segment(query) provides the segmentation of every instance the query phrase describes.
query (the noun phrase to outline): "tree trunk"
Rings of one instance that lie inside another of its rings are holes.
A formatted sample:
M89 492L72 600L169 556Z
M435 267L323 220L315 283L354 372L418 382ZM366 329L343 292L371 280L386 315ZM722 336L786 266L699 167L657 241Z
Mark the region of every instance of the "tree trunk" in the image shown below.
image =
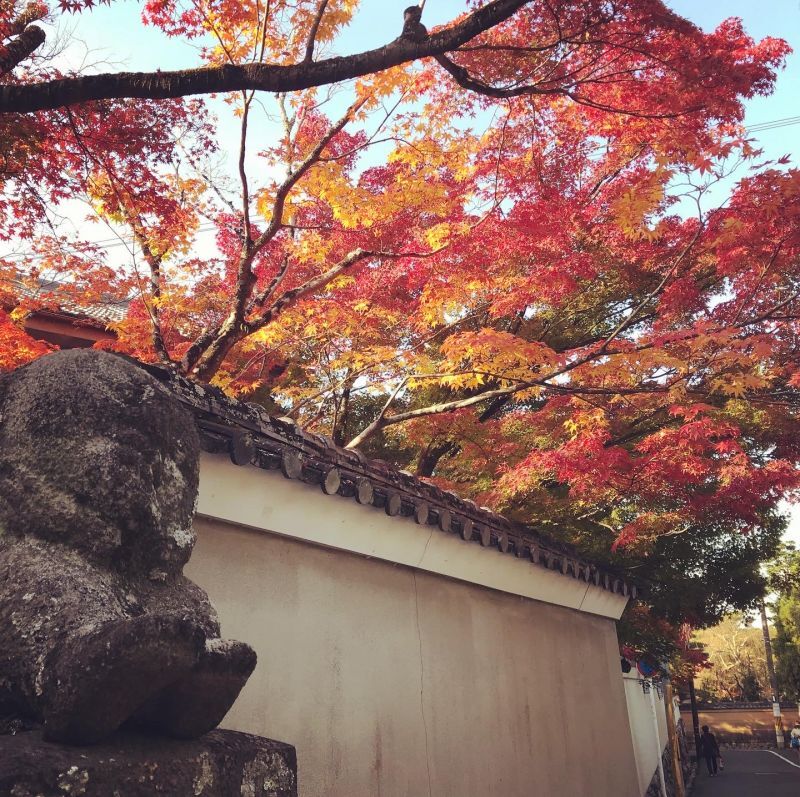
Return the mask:
M773 710L775 713L774 719L776 739L776 743L779 749L784 748L784 735L779 701L778 684L774 664L765 603L763 599L761 599L759 606L764 644L767 673L768 674L772 695Z
M431 477L441 458L458 450L458 444L451 440L447 440L440 443L433 443L427 446L421 454L416 470L416 475L422 477Z

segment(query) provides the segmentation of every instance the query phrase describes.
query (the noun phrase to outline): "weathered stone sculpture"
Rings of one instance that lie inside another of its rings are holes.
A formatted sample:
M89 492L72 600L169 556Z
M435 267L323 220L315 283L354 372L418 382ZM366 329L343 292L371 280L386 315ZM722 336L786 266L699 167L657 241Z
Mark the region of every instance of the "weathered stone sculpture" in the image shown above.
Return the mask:
M82 350L52 354L0 380L0 714L43 722L45 738L79 744L97 742L124 724L179 737L195 737L215 727L228 710L255 666L255 653L244 643L222 640L217 616L204 591L181 574L195 542L191 524L198 484L199 442L193 419L165 389L135 365L111 354Z

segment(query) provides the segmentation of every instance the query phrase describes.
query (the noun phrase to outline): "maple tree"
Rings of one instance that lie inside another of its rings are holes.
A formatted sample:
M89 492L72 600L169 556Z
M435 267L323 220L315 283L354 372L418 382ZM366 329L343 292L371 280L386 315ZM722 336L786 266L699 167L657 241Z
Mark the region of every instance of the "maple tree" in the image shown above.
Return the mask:
M360 9L356 0L233 3L222 0L147 0L143 21L198 45L205 64L196 70L113 75L69 74L41 54L45 39L37 23L60 8L14 2L0 11L0 237L22 246L22 256L2 261L0 368L14 367L45 350L19 330L26 312L64 300L99 301L106 295L132 295L128 317L116 326L118 348L264 402L309 429L415 469L418 474L565 537L585 549L615 545L645 556L657 539L696 534L703 526L745 531L758 525L797 484L798 312L800 308L800 172L765 162L742 128L743 99L769 92L788 48L779 38L753 42L735 19L706 34L655 0L467 3L463 15L440 29L425 31L420 6L397 15L399 37L382 48L350 56L333 56L342 33ZM131 247L128 262L116 264L105 249L64 233L57 222L59 204L78 196ZM19 294L18 284L35 285L43 274L60 276L60 295ZM747 172L722 203L714 189L742 164ZM87 11L88 2L64 0L60 12ZM213 101L185 96L227 91Z

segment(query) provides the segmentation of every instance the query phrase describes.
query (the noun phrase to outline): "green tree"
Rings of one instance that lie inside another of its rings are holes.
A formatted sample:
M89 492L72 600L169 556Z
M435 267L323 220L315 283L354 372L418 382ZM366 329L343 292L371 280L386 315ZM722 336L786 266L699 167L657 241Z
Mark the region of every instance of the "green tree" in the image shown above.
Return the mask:
M622 644L633 652L646 652L662 660L671 660L677 665L678 659L696 658L684 642L692 630L715 627L731 614L749 612L755 609L767 588L768 579L762 571L763 563L779 555L786 519L775 513L766 513L754 528L748 531L730 523L710 523L692 526L680 534L663 536L651 541L612 550L610 534L604 537L596 533L562 533L561 537L579 548L589 557L624 574L643 588L647 612L641 612L641 602L630 603L618 629ZM740 693L754 694L751 678L747 687L744 679L737 688Z
M800 598L795 595L784 597L778 600L774 619L775 635L773 646L776 659L776 672L780 692L783 697L795 701L800 700L800 647L797 620L800 616Z
M780 693L790 700L800 700L800 552L789 546L785 546L778 557L768 567L769 587L776 595L773 605L775 636L773 646L776 659L776 671Z
M592 558L605 560L610 566L623 571L644 588L648 600L654 607L657 614L675 624L687 623L696 628L706 628L717 624L727 615L754 609L765 590L766 578L761 572L762 564L776 556L781 546L780 539L786 525L786 519L776 514L766 514L757 526L748 531L728 523L693 525L681 534L662 536L649 544L619 548L610 554L608 541L605 545L595 537L578 535L572 542L583 548Z

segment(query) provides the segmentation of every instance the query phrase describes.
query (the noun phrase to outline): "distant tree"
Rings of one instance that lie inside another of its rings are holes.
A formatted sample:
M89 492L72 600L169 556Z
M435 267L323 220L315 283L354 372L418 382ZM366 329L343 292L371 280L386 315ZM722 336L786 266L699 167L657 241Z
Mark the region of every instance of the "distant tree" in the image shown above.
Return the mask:
M775 631L773 646L776 661L775 665L780 693L785 697L792 700L800 700L800 552L790 546L786 546L768 567L769 588L775 596L773 603L773 620Z
M751 670L744 675L742 679L740 688L741 700L751 702L761 700L765 697L762 685L755 672Z
M773 649L776 661L775 665L779 688L781 695L787 699L794 701L800 700L800 624L800 597L796 596L781 597L776 603L774 620L775 636L773 642Z
M701 679L701 689L712 698L742 701L762 700L769 690L760 629L752 627L745 615L735 614L727 617L715 627L699 632L695 637L704 647L710 667L705 671Z

